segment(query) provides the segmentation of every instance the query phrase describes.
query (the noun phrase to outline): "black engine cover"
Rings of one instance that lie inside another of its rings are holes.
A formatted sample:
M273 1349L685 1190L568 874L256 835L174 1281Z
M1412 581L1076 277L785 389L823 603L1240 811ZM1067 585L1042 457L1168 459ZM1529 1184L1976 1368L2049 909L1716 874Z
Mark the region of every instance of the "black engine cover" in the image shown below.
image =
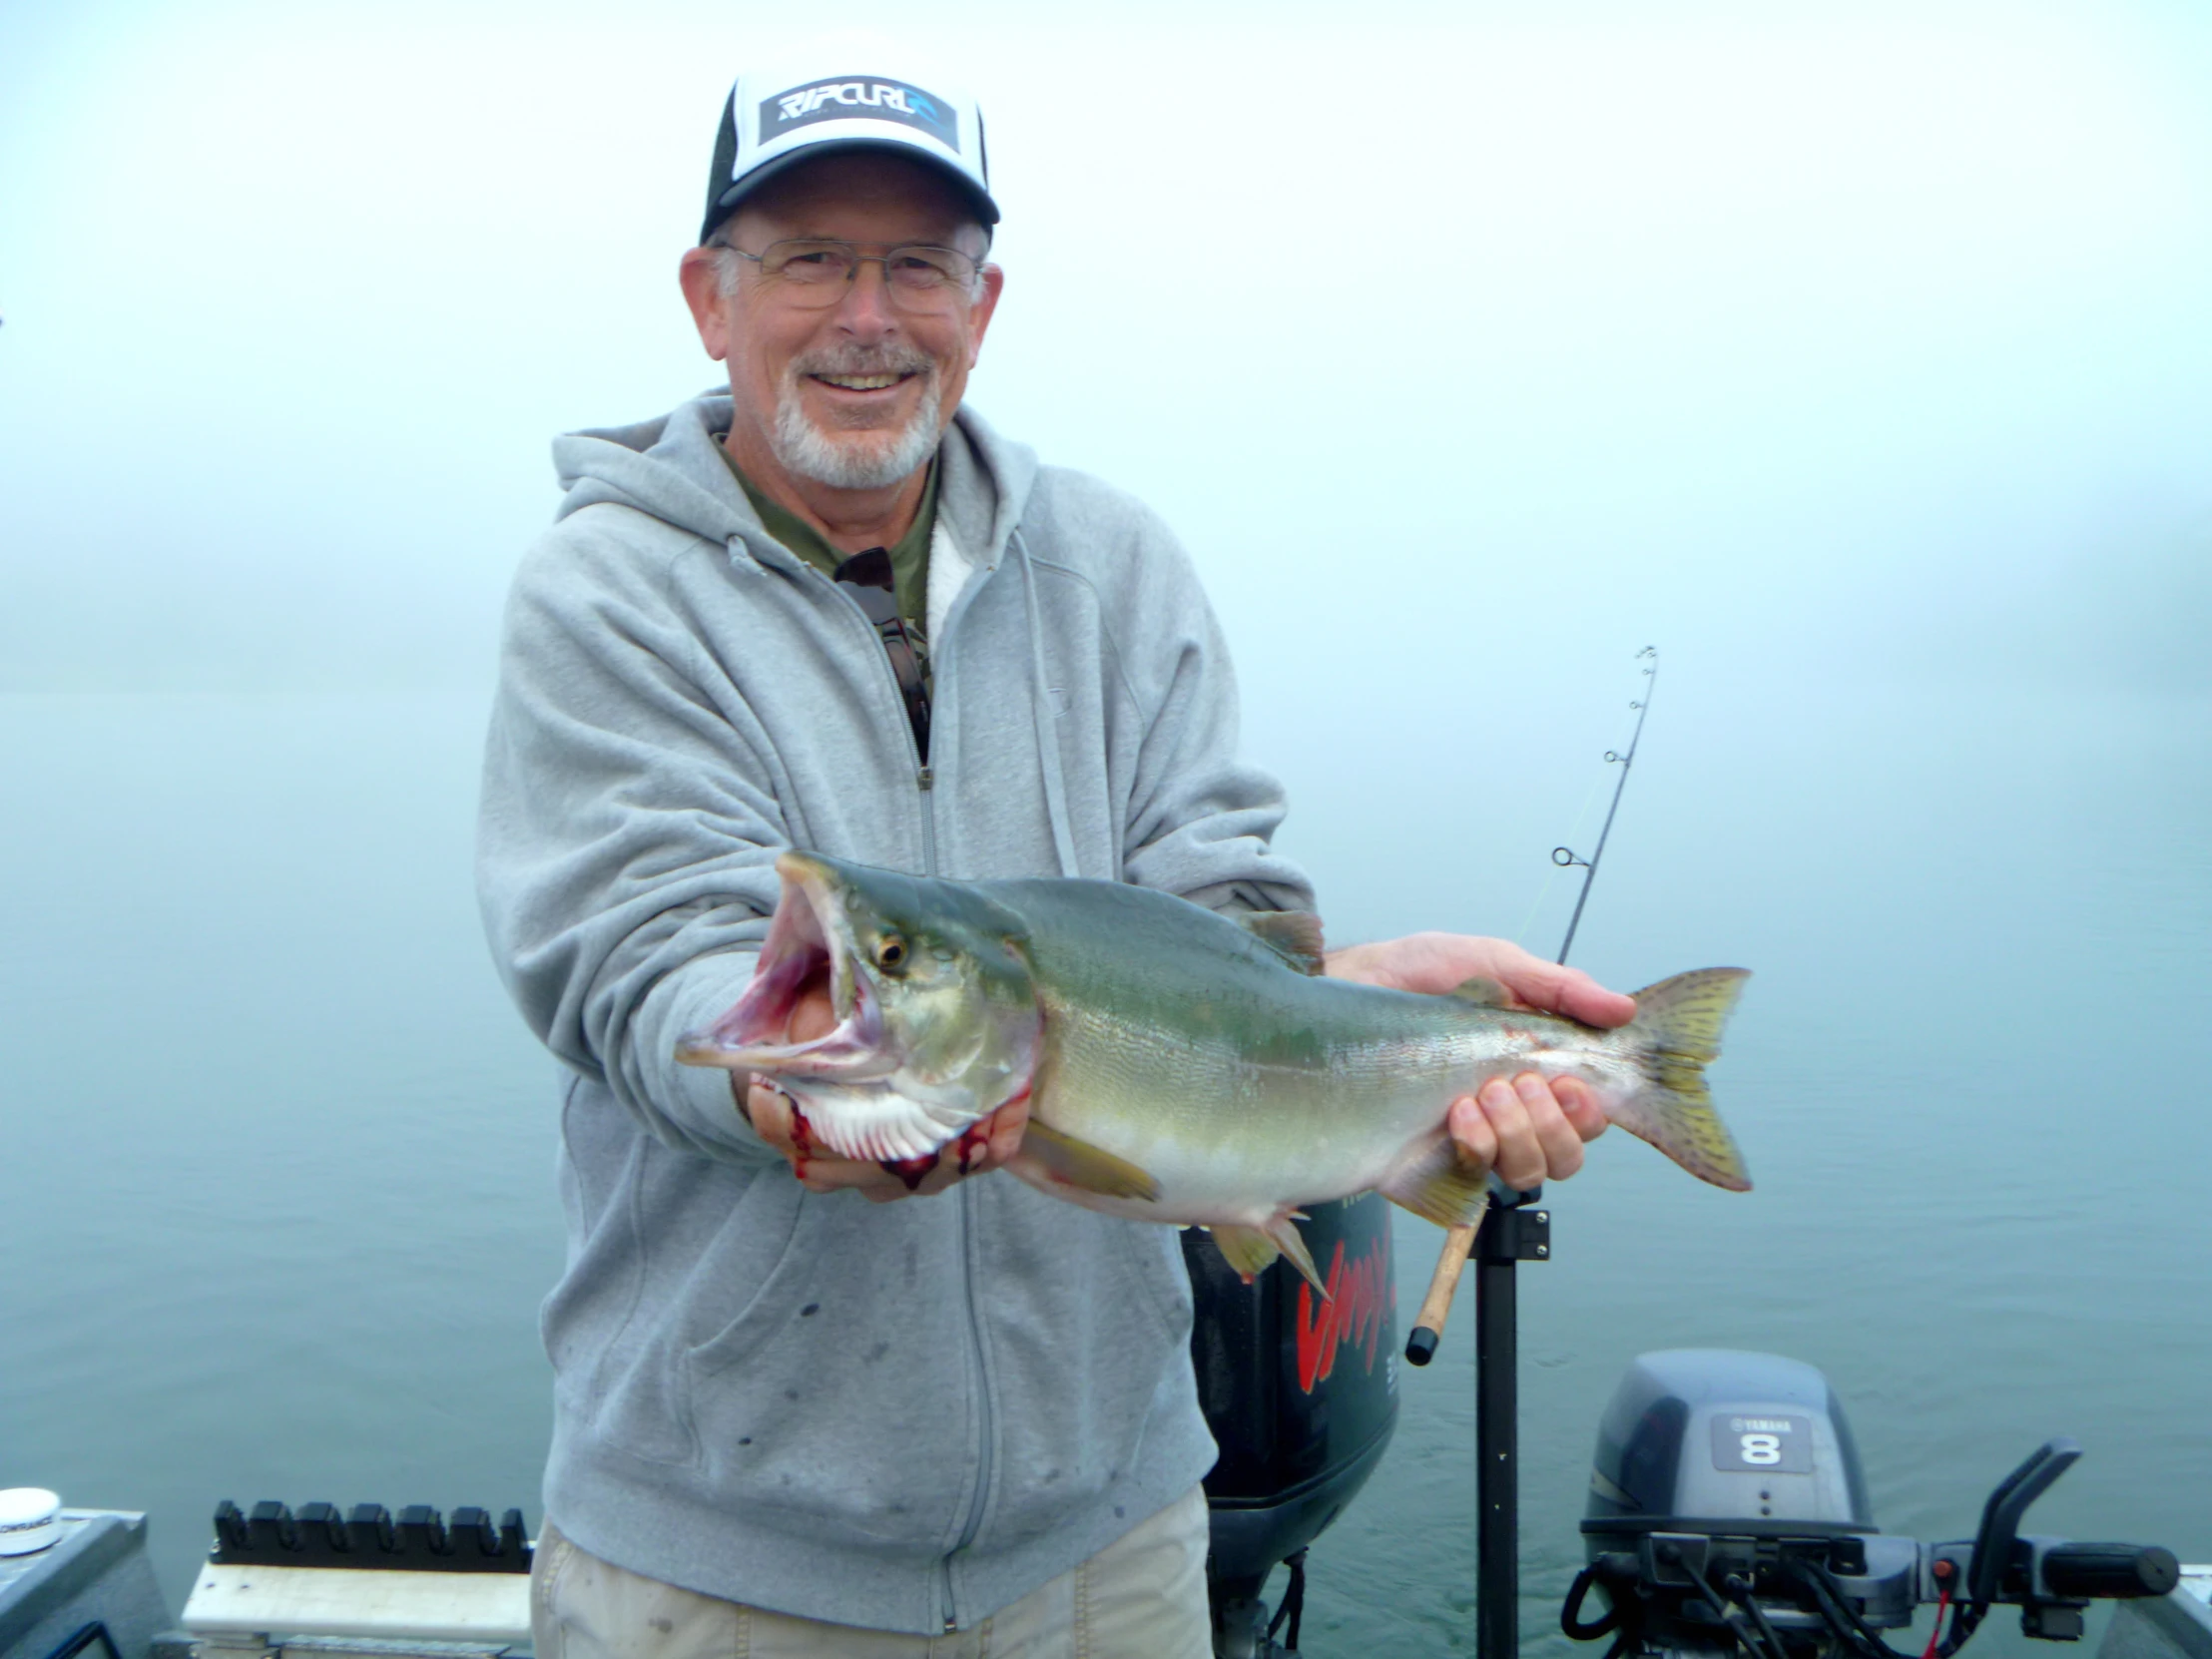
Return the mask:
M1288 1262L1278 1262L1247 1287L1200 1229L1183 1234L1196 1305L1192 1349L1200 1401L1221 1452L1205 1483L1213 1518L1209 1574L1218 1584L1262 1579L1273 1566L1317 1537L1349 1503L1379 1462L1397 1420L1397 1349L1388 1203L1377 1194L1315 1206L1300 1231L1333 1296L1324 1301Z

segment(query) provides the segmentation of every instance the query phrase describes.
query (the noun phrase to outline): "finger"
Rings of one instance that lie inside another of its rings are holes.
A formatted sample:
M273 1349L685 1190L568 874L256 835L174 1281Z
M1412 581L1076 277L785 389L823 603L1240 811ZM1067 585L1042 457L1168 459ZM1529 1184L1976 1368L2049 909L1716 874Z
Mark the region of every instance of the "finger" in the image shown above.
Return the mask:
M911 1168L903 1172L874 1162L825 1158L808 1158L801 1179L810 1191L825 1193L845 1190L857 1191L871 1202L882 1203L939 1192L958 1178L956 1171L948 1170L941 1156L916 1175Z
M915 1196L933 1196L956 1184L980 1166L980 1157L964 1156L961 1142L955 1140L940 1151L934 1164L911 1190Z
M1499 1180L1518 1191L1533 1188L1542 1181L1546 1162L1526 1108L1515 1088L1503 1079L1493 1079L1483 1085L1476 1097L1497 1138L1497 1153L1492 1167Z
M1560 1107L1582 1141L1586 1143L1595 1139L1605 1131L1609 1122L1594 1090L1579 1078L1564 1077L1552 1080L1551 1089Z
M874 1163L842 1159L823 1153L817 1144L802 1136L791 1097L766 1080L755 1080L747 1094L747 1115L763 1141L787 1159L796 1178L810 1191L822 1194L855 1188L878 1202L906 1195L908 1189L899 1178Z
M1602 987L1581 969L1567 968L1522 953L1526 959L1500 962L1497 976L1517 998L1536 1009L1561 1014L1590 1025L1608 1028L1626 1024L1635 1016L1634 998Z
M1546 1180L1564 1180L1579 1170L1583 1162L1582 1140L1555 1097L1552 1088L1536 1073L1522 1073L1513 1079L1513 1087L1526 1111L1544 1162Z
M755 1079L740 1100L745 1116L762 1140L787 1159L796 1160L799 1151L793 1134L792 1107L789 1098L768 1082ZM733 1075L733 1093L737 1092L737 1078Z
M1487 1171L1494 1166L1497 1149L1496 1137L1488 1119L1473 1096L1464 1096L1452 1103L1447 1116L1447 1128L1463 1162Z
M810 1042L832 1030L837 1022L826 971L821 978L809 984L800 992L787 1019L787 1040L794 1043Z
M1030 1116L1029 1100L1026 1095L997 1108L984 1122L987 1144L987 1161L971 1165L971 1170L1002 1167L1018 1153Z

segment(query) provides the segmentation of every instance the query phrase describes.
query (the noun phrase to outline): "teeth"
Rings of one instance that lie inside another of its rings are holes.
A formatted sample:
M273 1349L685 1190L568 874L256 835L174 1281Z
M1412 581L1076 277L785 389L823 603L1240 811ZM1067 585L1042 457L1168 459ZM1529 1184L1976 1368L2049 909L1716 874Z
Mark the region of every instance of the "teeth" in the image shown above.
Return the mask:
M892 374L862 375L825 375L817 376L827 383L848 389L863 390L882 389L897 383L899 376Z

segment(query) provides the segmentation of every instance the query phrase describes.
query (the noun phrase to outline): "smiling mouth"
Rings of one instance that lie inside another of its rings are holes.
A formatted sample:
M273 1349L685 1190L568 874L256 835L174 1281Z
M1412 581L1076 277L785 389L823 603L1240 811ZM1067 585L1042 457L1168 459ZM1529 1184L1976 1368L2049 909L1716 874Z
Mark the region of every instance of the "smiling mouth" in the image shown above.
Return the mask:
M898 373L864 374L813 374L808 377L834 388L847 391L866 392L885 390L916 377L911 371Z
M737 1003L710 1027L682 1037L675 1057L685 1064L861 1081L886 1075L895 1068L883 1054L882 1010L866 975L856 971L849 948L830 942L835 920L832 896L809 861L788 854L778 862L785 886L752 980ZM789 1024L804 994L827 984L838 1022L832 1029L810 1042L791 1042Z

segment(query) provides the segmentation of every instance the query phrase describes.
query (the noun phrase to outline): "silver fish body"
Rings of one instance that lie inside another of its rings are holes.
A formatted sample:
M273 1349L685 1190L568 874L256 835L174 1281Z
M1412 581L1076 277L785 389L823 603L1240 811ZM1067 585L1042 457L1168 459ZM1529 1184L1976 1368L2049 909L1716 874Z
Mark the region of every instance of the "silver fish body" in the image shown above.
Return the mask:
M1471 985L1450 996L1418 995L1319 976L1319 925L1300 917L1227 918L1166 893L1085 879L946 882L792 852L779 861L786 889L753 985L726 1017L680 1046L680 1059L759 1072L787 1090L816 1138L842 1155L896 1163L928 1156L977 1118L1026 1093L1031 1126L1009 1172L1070 1202L1140 1219L1210 1227L1230 1261L1249 1276L1282 1251L1312 1276L1293 1221L1302 1207L1374 1189L1445 1226L1474 1219L1483 1204L1484 1174L1462 1165L1443 1125L1449 1105L1490 1078L1527 1072L1585 1080L1610 1118L1717 1186L1748 1188L1740 1153L1712 1110L1702 1071L1746 973L1727 967L1680 975L1639 992L1637 1020L1612 1031L1506 1005L1496 986ZM802 987L827 978L839 1024L813 1044L784 1041L784 1025Z

